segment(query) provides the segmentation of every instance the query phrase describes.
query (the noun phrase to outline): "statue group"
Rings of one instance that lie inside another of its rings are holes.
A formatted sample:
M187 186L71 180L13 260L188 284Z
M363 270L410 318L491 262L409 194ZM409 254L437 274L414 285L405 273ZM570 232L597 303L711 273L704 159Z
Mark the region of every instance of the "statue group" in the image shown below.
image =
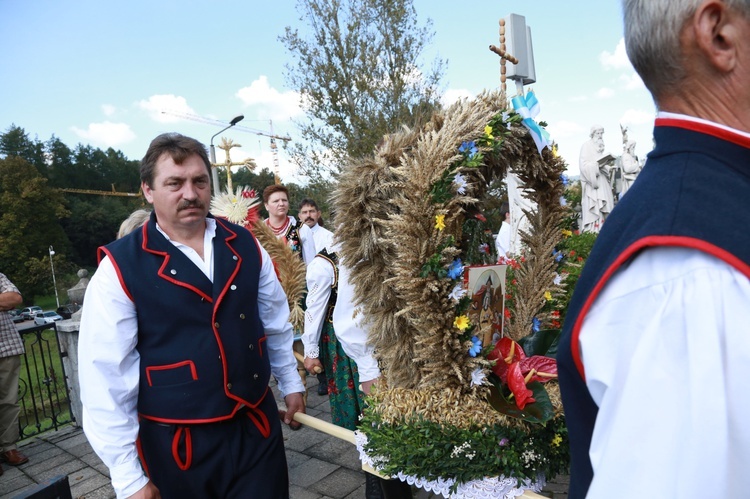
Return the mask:
M579 157L579 165L581 177L582 196L581 207L581 230L587 232L599 232L606 218L612 210L617 200L621 199L630 187L638 174L642 166L635 154L635 142L627 140L627 128L621 127L623 138L623 153L618 159L606 152L603 138L604 130L602 126L594 125L590 131L590 139L582 145Z

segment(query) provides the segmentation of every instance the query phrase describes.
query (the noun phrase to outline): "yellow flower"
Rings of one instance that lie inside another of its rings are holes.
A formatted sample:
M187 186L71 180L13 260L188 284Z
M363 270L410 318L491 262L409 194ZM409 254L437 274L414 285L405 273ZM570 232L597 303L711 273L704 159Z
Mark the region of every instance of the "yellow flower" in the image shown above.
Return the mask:
M492 128L490 125L486 125L484 129L485 134L488 138L492 139L493 137L492 132Z
M443 230L445 227L445 215L441 214L442 215L436 215L435 220L435 228L438 230Z
M462 332L466 330L469 326L469 318L465 315L461 315L456 317L453 324L458 329Z
M547 301L551 301L552 300L552 296L550 292L551 291L545 291L544 296L544 297Z
M551 443L551 445L555 447L559 447L559 446L562 441L562 437L558 434L556 434Z
M558 149L557 148L557 144L554 144L551 150L553 157L557 158L558 157L559 157Z
M567 238L572 236L572 231L563 229L562 231L562 235Z

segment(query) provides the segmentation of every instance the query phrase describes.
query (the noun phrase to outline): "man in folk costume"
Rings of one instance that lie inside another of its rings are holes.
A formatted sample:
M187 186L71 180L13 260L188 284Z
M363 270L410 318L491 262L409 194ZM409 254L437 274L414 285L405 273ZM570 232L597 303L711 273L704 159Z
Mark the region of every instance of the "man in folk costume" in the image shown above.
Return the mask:
M304 347L304 364L308 372L323 369L328 377L329 399L333 424L355 431L364 406L363 395L369 394L372 386L378 380L380 373L377 362L373 355L373 347L367 341L367 330L362 325L362 315L353 303L354 288L349 279L349 270L338 262L337 246L330 246L320 251L307 268L307 279L308 293L306 299L305 326L302 340ZM376 476L366 473L366 499L411 497L410 486L398 480L381 480Z
M750 2L729 0L623 0L625 43L628 56L652 95L659 110L654 127L655 147L633 186L613 210L596 241L575 288L558 349L559 380L571 447L570 499L622 497L748 497L746 464L750 461L750 430L746 377L750 348L747 333L747 313L750 303L750 212L747 201L750 184Z
M284 185L274 184L265 188L263 192L263 199L264 205L269 215L265 222L273 231L277 238L282 239L297 253L301 256L305 264L309 264L316 255L314 239L310 228L302 222L298 222L293 216L288 215L289 209L289 199L288 190Z
M333 243L333 233L321 225L321 211L315 201L309 198L305 198L300 202L298 215L300 222L308 226L312 233L315 245L315 250L318 253L329 246Z
M117 497L158 498L289 498L287 468L276 404L268 384L271 373L276 378L288 409L285 423L290 423L294 412L304 411L301 383L292 352L292 330L288 321L289 307L268 255L247 229L210 215L210 164L203 144L180 134L163 134L153 140L141 164L142 190L155 209L145 226L100 249L101 262L87 289L80 328L79 359L84 430L93 448L108 467Z

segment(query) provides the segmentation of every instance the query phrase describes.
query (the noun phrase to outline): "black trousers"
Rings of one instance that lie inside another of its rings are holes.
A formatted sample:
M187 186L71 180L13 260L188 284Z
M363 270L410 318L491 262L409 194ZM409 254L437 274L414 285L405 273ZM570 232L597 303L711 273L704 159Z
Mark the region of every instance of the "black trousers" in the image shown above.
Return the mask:
M141 419L139 440L139 450L144 468L164 499L204 499L208 498L227 499L289 499L288 473L280 423L274 397L269 393L256 410L245 409L231 420L215 423L183 425L167 425Z

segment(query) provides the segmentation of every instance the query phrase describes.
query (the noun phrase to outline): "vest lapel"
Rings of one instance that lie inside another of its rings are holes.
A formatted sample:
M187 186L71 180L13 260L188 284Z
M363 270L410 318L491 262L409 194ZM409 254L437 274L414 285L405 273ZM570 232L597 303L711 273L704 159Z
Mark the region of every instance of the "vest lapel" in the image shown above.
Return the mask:
M143 243L143 250L162 258L163 260L157 273L159 277L173 284L190 290L207 300L211 301L212 289L211 281L206 276L195 264L160 233L152 219L149 223Z
M213 294L214 300L217 306L231 285L240 269L242 259L233 246L237 235L237 234L224 225L220 219L216 219L216 235L214 239L214 271Z

